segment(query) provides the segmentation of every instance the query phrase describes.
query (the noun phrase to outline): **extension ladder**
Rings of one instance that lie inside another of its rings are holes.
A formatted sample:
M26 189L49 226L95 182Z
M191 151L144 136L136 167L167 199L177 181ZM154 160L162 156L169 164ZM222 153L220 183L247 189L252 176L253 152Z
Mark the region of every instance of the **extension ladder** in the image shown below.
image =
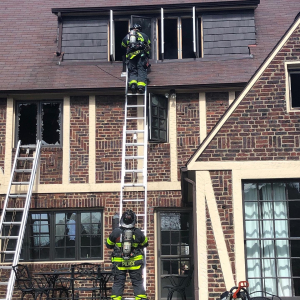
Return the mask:
M133 94L128 91L128 71L127 69L125 96L125 117L123 129L122 161L121 180L120 205L120 217L125 210L131 209L136 213L137 219L137 227L141 229L146 237L147 235L147 149L148 133L146 113L147 109L147 87L145 87L145 92L142 94ZM143 273L144 287L146 283L146 249L144 249L144 255L145 261Z
M18 141L17 147L12 169L10 180L8 185L8 189L3 208L0 223L0 227L1 231L0 235L1 243L1 262L0 266L1 274L1 278L5 277L7 281L1 279L0 286L7 286L6 296L0 300L11 300L13 294L15 279L15 273L11 267L18 264L22 246L23 239L29 211L33 186L40 154L41 141L37 141L36 146L21 146L21 141ZM23 153L25 149L27 153ZM13 186L17 188L12 188Z

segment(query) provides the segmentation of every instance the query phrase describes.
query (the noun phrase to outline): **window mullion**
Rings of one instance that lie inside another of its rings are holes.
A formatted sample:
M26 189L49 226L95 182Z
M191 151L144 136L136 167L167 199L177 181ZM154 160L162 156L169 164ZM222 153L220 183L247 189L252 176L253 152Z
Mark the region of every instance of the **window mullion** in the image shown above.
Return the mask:
M196 27L197 29L196 24L196 9L194 5L192 12L193 16L193 51L195 55L195 57L199 57L197 47L198 49L197 44L198 46L196 37L197 36L196 33L197 32Z
M165 9L161 8L161 55L163 61L164 59L164 10Z
M39 100L37 107L37 128L36 137L36 141L38 140L42 140L42 127L43 123L42 118L42 112L43 114L42 107L43 103L40 101Z
M177 38L178 44L177 46L178 50L178 59L182 59L182 23L181 18L177 18L177 34L178 40Z
M114 61L114 46L115 48L114 41L114 25L113 14L113 10L110 10L110 61Z

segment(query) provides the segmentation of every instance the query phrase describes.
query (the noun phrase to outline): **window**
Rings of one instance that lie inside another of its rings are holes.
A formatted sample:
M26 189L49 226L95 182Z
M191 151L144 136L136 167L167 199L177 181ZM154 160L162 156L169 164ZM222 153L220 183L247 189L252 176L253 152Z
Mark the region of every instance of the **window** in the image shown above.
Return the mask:
M197 19L195 13L195 8L193 8L193 14L191 13L184 16L178 17L164 15L163 9L161 13L161 17L158 21L158 40L160 52L159 53L159 60L168 59L177 59L190 58L201 57L201 21L198 17ZM162 25L161 22L162 18L164 20Z
M167 125L168 121L167 117L168 105L168 101L166 97L159 95L150 95L149 108L149 140L153 142L167 142Z
M22 260L29 261L44 261L67 260L77 260L102 259L103 255L102 211L80 211L58 212L52 212L30 212L28 218L21 257ZM10 244L6 250L14 249L15 245ZM5 260L12 259L8 255ZM19 218L17 212L16 220Z
M162 211L158 213L158 220L159 224L158 231L158 265L160 278L159 285L161 299L167 299L168 290L162 287L170 284L169 279L164 277L167 275L180 275L178 276L186 275L191 268L193 263L193 255L192 251L193 246L192 227L192 218L191 213L187 211L177 212L164 212ZM186 290L187 298L192 298L192 294L193 288L191 287ZM180 293L174 293L173 299L181 299Z
M290 83L290 95L291 99L290 104L291 102L291 108L293 108L300 109L300 70L291 70L289 71Z
M61 135L62 129L62 101L36 101L34 102L17 102L17 115L16 126L17 130L16 135L16 141L21 140L22 144L25 145L36 144L36 140L42 140L42 145L53 146L58 146L62 144L62 139Z
M288 181L278 181L268 182L264 181L252 182L243 182L243 188L245 228L246 262L247 276L250 286L250 292L262 290L283 297L291 297L300 296L300 217L299 213L300 209L300 180L292 180Z

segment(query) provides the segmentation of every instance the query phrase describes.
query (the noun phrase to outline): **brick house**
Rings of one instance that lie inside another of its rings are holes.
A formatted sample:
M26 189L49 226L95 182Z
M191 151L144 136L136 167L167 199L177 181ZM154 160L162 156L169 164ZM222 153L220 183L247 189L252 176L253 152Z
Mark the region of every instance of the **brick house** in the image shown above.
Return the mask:
M194 281L186 296L192 299L217 299L222 292L229 289L241 280L249 279L251 291L266 289L287 298L297 298L300 292L297 286L299 279L297 247L299 242L297 207L299 196L298 154L299 150L299 69L300 53L299 0L185 1L151 1L145 5L140 1L50 1L29 1L24 12L23 1L2 0L0 4L1 29L0 116L1 149L0 154L0 195L3 202L7 190L16 143L34 144L38 138L43 141L40 164L34 188L21 258L32 270L53 269L84 261L100 263L105 269L110 267L110 252L105 248L104 241L111 231L113 216L119 211L125 79L122 75L123 64L119 44L132 22L141 22L152 41L151 62L148 88L150 104L154 96L166 117L160 120L167 125L166 134L150 138L148 146L148 236L150 243L147 252L147 293L150 299L166 299L165 274L182 274L182 266L194 267ZM154 130L154 124L149 117L149 131ZM125 295L133 294L129 286ZM163 126L158 128L159 134L165 130ZM16 300L20 295L15 291Z

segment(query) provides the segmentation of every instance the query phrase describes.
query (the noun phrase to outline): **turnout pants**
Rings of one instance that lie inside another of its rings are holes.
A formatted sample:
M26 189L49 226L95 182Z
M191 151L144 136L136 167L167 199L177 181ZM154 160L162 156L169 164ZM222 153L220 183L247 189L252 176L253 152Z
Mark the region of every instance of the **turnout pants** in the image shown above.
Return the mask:
M133 83L137 84L138 88L145 88L145 87L147 83L147 69L145 68L146 60L147 58L144 56L138 55L128 60L128 80L129 88Z
M112 289L111 300L121 300L122 298L123 293L126 279L126 275L128 271L129 273L134 291L135 299L135 300L146 299L148 299L147 298L143 284L142 271L142 266L140 269L136 270L119 270L115 265L114 267L114 281Z

